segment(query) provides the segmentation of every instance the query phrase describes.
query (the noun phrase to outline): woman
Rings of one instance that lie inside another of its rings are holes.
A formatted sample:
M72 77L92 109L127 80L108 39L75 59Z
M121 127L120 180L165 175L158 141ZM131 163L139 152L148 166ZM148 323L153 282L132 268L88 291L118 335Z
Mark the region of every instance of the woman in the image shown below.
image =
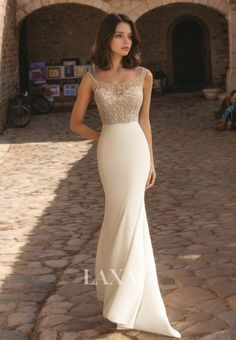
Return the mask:
M181 338L179 332L172 328L168 320L164 304L159 289L153 252L146 214L144 199L145 190L151 188L154 184L156 176L152 148L152 138L149 117L149 110L153 80L151 72L146 68L139 66L141 59L139 48L139 37L134 24L126 15L113 13L108 15L102 20L97 33L96 42L91 51L91 60L96 66L94 71L84 75L80 85L78 96L72 112L70 124L71 130L86 138L98 141L97 148L97 157L99 173L105 194L105 212L98 242L96 258L95 278L98 299L103 302L103 316L116 323L118 329L136 329ZM102 131L98 132L90 128L83 123L86 109L93 93L98 108L102 123Z

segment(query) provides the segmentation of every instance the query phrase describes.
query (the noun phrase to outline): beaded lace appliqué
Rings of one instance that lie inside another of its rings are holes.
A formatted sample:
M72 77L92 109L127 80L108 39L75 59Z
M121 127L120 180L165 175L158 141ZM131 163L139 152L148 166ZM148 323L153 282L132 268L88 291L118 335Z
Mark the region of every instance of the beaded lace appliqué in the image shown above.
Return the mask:
M137 121L139 117L139 113L143 100L143 80L146 73L147 69L143 68L141 75L137 79L121 83L109 83L101 82L97 80L89 73L89 74L93 80L94 98L97 105L101 120L103 124L110 124L123 123L133 121Z

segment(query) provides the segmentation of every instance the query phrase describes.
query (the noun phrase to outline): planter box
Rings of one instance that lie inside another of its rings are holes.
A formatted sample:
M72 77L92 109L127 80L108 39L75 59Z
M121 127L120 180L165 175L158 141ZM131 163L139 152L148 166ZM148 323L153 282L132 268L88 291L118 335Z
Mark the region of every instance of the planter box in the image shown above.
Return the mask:
M206 88L202 90L203 96L204 94L205 99L210 100L215 100L220 92L221 92L221 89L219 88Z

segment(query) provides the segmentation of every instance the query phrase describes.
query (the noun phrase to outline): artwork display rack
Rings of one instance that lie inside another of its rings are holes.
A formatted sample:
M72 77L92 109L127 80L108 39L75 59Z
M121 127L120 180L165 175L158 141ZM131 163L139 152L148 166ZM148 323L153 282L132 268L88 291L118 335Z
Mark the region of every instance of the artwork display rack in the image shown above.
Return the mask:
M92 69L92 65L78 65L65 62L65 65L58 65L44 66L44 71L39 67L34 70L30 70L30 79L32 83L36 84L40 87L44 89L45 93L50 93L54 98L55 107L56 106L63 108L67 107L71 107L74 103L77 96L79 85L84 74Z

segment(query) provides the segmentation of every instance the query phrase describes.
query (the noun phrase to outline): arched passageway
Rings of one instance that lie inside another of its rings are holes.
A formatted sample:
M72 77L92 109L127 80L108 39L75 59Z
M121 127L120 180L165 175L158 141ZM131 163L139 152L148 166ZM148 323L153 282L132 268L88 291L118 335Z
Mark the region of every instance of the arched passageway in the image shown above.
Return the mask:
M200 89L206 86L213 85L225 86L226 75L229 67L229 50L228 23L224 15L213 9L204 5L181 3L176 3L169 5L160 7L149 11L137 20L137 25L141 35L143 44L142 48L145 64L152 69L160 69L166 73L168 80L168 85L170 90L189 90Z
M172 3L149 11L137 20L137 25L142 37L143 47L144 65L152 69L160 68L167 74L169 87L174 90L186 88L190 89L200 88L206 85L221 83L224 87L229 60L228 35L228 26L225 17L216 10L206 6L197 4L187 4ZM28 64L33 60L46 60L47 63L56 64L64 57L79 55L85 63L88 55L88 50L91 45L96 32L90 28L97 27L101 18L106 13L98 9L87 5L82 5L78 3L57 4L43 7L32 12L21 22L19 64L21 83L24 83L23 88L27 88L28 73Z
M40 0L17 0L18 4L16 14L16 19L18 23L31 13L36 10L46 6L55 5L63 3L69 3L85 5L89 6L94 7L108 13L113 12L127 13L133 20L136 20L146 13L147 13L151 10L159 8L163 6L174 6L179 3L182 5L183 1L179 0L164 0L166 1L154 0L151 1L147 0L140 0L137 4L137 1L130 1L98 0L94 1L94 0ZM218 0L220 1L212 0L203 1L201 0L194 0L194 4L204 5L204 7L213 9L222 14L222 15L226 15L229 9L229 4L228 0ZM192 4L193 0L185 1L184 2L186 4Z
M10 60L9 67L6 68L6 63L2 61L0 67L0 71L3 76L0 85L2 95L0 97L1 104L0 115L0 132L4 126L6 115L7 103L10 96L14 94L15 90L15 86L18 81L18 50L19 28L24 19L40 10L48 7L69 4L77 6L87 7L98 12L107 13L117 11L126 13L143 28L144 48L144 60L147 66L155 65L165 70L168 75L169 83L173 86L173 59L169 52L166 39L166 33L169 25L178 17L186 15L193 15L199 18L205 23L209 30L210 56L211 61L210 70L212 77L212 82L216 84L228 74L227 89L228 92L235 87L236 81L236 62L235 56L236 32L235 27L236 9L234 1L220 0L222 1L209 0L205 2L201 0L192 1L168 0L163 1L157 0L150 1L146 0L139 1L138 5L133 1L128 2L108 0L39 0L2 0L3 10L0 15L2 19L0 27L0 36L2 40L2 46L8 46L8 48L4 47L5 60ZM96 26L96 17L91 24L88 20L88 25L93 28ZM4 5L9 9L5 14ZM145 23L149 21L149 26ZM160 33L155 31L160 29Z
M33 63L44 63L48 66L57 66L62 65L64 59L77 59L79 64L87 64L90 50L95 37L97 27L101 19L104 15L104 12L96 8L84 5L68 3L69 4L61 4L43 7L31 13L21 21L19 29L19 71L21 90L25 91L30 89L30 74L29 69ZM75 98L68 96L64 96L64 85L75 84L79 83L75 71L74 74L66 79L45 79L49 85L56 84L60 86L59 92L61 94L54 99L58 102L72 104ZM65 76L61 74L60 77L64 78Z
M184 20L178 24L177 24L172 34L173 67L174 75L174 83L177 85L184 85L196 83L202 83L204 78L203 67L204 60L203 59L203 33L201 27L197 23L192 20Z
M170 39L169 45L171 49L173 74L173 85L177 88L184 88L189 87L196 88L205 86L207 84L211 83L211 72L210 49L209 32L207 26L197 18L192 16L181 18L172 24L170 31L168 34L168 39Z

